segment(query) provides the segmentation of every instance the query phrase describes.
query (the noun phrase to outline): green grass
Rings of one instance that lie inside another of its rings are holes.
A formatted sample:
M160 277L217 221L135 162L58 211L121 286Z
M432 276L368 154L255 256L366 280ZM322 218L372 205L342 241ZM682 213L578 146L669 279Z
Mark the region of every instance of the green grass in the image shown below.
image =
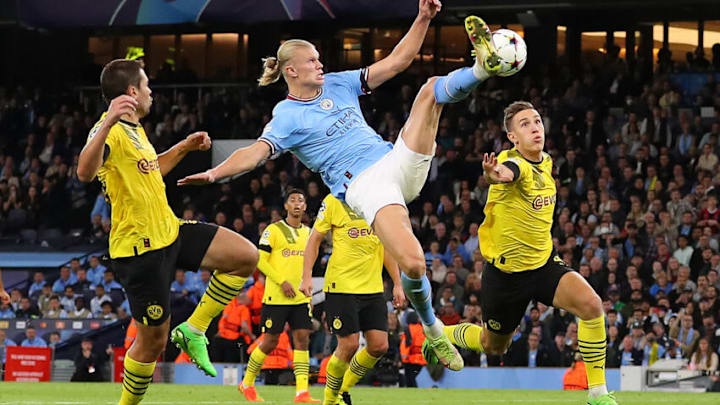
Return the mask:
M506 404L585 404L586 392L503 390L420 389L384 388L359 388L351 391L353 404L363 405L378 404L418 405L443 404L463 405ZM14 383L0 382L0 405L70 405L117 404L120 392L120 384L46 383ZM210 405L217 404L232 405L247 403L235 387L225 386L178 385L168 384L153 384L150 388L142 404L149 405L166 405L177 404ZM647 405L656 404L689 405L720 404L720 394L696 394L645 392L641 393L622 392L617 394L620 405ZM258 386L258 393L270 404L291 404L294 393L293 387ZM322 399L322 387L316 386L310 389L316 399Z

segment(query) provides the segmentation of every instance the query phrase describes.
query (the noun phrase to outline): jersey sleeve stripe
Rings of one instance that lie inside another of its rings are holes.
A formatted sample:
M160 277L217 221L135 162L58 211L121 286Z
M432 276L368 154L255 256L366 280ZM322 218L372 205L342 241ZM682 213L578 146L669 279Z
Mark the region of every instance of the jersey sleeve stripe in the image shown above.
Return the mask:
M270 147L271 151L270 156L272 156L276 154L277 149L274 143L271 141L265 138L262 138L262 137L258 139L258 142L263 142L267 144Z
M271 246L263 244L261 245L259 245L257 249L265 251L271 254L272 250Z
M368 84L369 72L369 67L366 67L361 70L360 75L361 86L361 90L367 95L372 93L372 89L370 88Z

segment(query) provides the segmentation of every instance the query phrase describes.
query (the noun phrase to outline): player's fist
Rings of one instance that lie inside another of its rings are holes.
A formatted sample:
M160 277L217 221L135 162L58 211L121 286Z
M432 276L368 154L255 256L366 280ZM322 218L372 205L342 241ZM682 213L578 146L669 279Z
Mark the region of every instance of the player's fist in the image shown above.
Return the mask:
M294 298L296 295L295 290L292 285L292 284L287 281L284 281L281 285L281 287L285 296L289 298Z
M177 181L177 186L197 185L201 185L213 183L215 182L215 176L211 172L211 170L207 170L207 171L188 176Z
M208 150L211 146L212 142L207 132L201 131L190 134L186 137L185 141L185 145L188 151L193 151L199 150L203 151Z
M303 278L300 285L299 290L307 297L311 297L313 292L312 289L313 289L312 284L312 279L310 278L307 279Z
M128 95L122 95L113 99L110 104L108 111L105 118L108 122L108 124L113 125L118 122L123 115L130 115L135 112L137 107L138 103L135 99Z
M1 290L0 291L0 302L4 304L8 304L10 301L10 297L7 292L3 289Z
M419 16L431 19L435 17L437 13L441 10L442 4L440 0L420 0L419 3L419 13L418 11Z

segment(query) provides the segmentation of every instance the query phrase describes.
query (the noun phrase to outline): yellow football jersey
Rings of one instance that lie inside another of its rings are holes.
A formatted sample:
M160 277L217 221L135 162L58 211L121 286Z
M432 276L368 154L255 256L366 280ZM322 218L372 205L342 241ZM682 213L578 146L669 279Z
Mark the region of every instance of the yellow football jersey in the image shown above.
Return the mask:
M269 253L268 263L280 276L284 281L288 281L296 289L296 295L293 299L286 297L280 285L267 276L263 300L263 304L276 305L293 305L306 303L311 300L298 290L302 279L304 252L311 229L303 224L298 228L290 226L284 219L268 226L262 234L259 244L261 250Z
M109 152L97 175L111 209L111 229L109 243L110 258L130 257L166 247L175 241L178 235L180 223L168 204L163 180L156 151L149 141L142 126L121 120L111 128L105 142L106 148ZM88 142L94 137L105 117L105 112L88 135Z
M355 213L345 204L329 194L323 201L313 228L322 233L332 232L333 250L325 274L323 290L327 292L357 294L369 294L383 292L382 274L384 251L383 245L364 219Z
M552 159L549 154L543 153L543 160L538 163L531 162L522 157L517 149L503 151L497 156L498 164L508 161L514 162L520 168L520 174L513 182L490 185L486 206L484 210L486 217L478 232L480 249L484 257L498 268L505 271L516 272L539 268L547 262L553 249L551 233L556 196L556 185L552 173Z

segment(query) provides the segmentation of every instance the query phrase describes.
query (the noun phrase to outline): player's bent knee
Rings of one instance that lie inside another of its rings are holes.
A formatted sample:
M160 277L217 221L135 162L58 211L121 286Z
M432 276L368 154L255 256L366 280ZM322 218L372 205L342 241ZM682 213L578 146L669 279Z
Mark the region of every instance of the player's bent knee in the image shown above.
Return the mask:
M426 274L426 263L424 257L417 257L414 255L404 255L398 263L402 271L411 278L417 279L421 277Z
M604 315L601 298L597 294L593 292L592 294L588 294L588 297L584 299L581 309L577 315L583 320L587 320L594 319L600 317Z
M343 345L343 350L350 353L355 353L359 348L359 342L357 341L346 341Z
M382 356L386 353L387 353L389 347L387 341L385 341L385 342L373 345L368 345L368 353L372 356L377 358Z

